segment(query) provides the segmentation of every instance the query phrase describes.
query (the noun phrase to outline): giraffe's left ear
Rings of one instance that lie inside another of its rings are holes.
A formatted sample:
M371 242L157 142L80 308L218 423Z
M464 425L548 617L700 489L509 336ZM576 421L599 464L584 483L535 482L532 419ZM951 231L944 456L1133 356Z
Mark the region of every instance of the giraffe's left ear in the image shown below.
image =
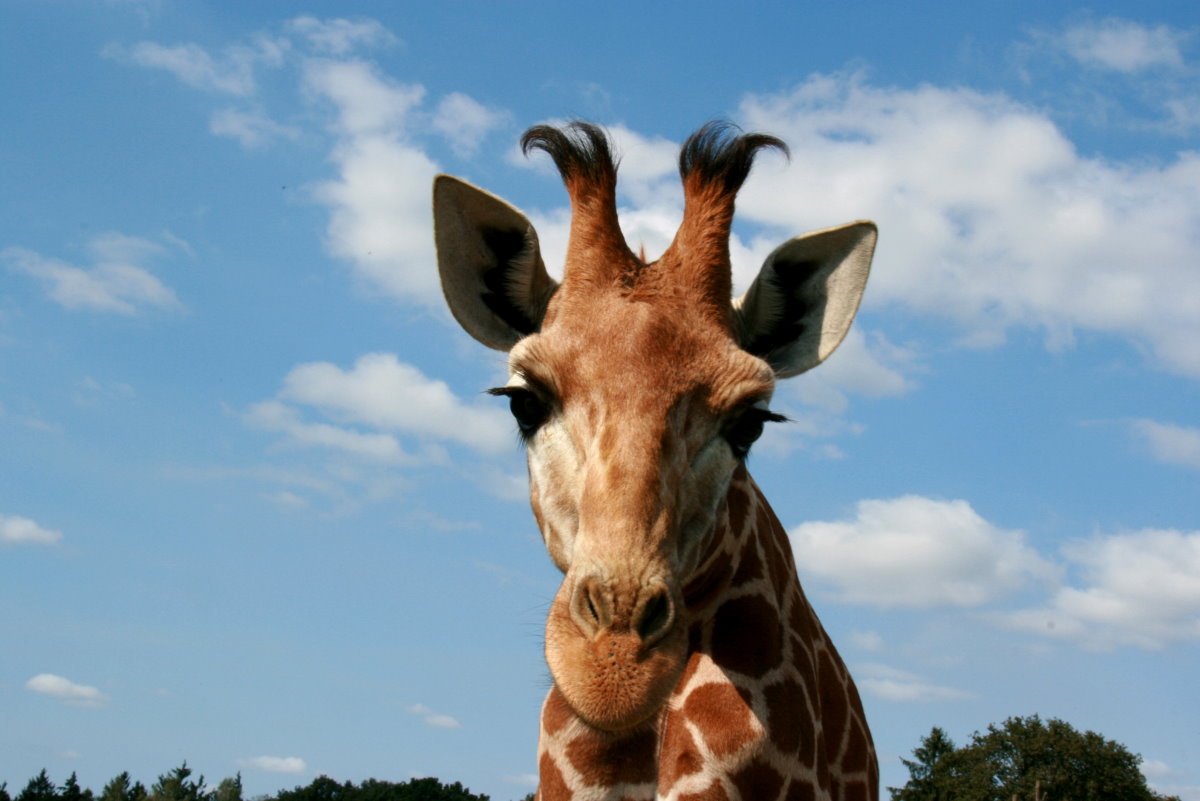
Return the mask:
M742 348L766 360L780 378L797 375L817 365L835 350L847 333L859 306L868 275L877 237L877 228L872 222L858 222L793 238L768 255L759 275L745 294L733 303Z
M503 200L460 179L447 175L439 175L434 179L433 192L434 225L438 264L443 291L451 311L462 327L477 340L488 347L507 351L521 338L539 329L550 298L558 284L545 271L536 233L528 219L517 209Z

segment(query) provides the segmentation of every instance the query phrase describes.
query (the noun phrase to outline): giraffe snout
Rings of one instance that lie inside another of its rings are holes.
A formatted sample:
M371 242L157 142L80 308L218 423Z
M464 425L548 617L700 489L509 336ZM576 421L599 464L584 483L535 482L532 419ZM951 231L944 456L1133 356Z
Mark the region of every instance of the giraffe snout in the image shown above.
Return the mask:
M668 585L662 579L654 578L641 587L625 589L598 576L587 576L575 584L570 603L571 617L586 636L593 638L605 633L634 634L639 638L643 649L653 648L669 634L675 625L677 604Z

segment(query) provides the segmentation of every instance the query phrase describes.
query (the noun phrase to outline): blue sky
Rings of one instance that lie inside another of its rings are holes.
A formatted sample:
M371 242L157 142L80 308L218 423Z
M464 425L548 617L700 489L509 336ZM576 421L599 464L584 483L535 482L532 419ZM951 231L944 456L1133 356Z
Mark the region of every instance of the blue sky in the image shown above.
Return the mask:
M680 219L677 144L704 121L720 117L785 138L793 157L762 156L741 197L732 248L738 292L774 245L806 230L868 217L882 230L863 309L850 338L825 366L780 386L775 406L794 419L758 444L750 467L792 535L806 588L859 680L888 786L904 781L900 761L935 724L957 741L1010 715L1056 716L1129 745L1155 788L1200 800L1200 491L1200 16L1190 3L754 4L607 4L602 14L573 4L0 3L0 674L0 779L17 789L41 768L96 788L124 769L146 783L185 759L212 782L240 770L250 794L306 783L320 773L351 780L436 775L504 800L532 789L538 705L549 683L540 651L542 618L558 583L527 508L523 460L503 404L481 392L503 381L503 359L462 334L442 306L433 257L428 185L437 171L455 173L513 201L535 220L553 272L565 246L566 196L545 158L520 158L514 142L529 124L580 117L609 125L623 155L620 207L626 237L656 256Z

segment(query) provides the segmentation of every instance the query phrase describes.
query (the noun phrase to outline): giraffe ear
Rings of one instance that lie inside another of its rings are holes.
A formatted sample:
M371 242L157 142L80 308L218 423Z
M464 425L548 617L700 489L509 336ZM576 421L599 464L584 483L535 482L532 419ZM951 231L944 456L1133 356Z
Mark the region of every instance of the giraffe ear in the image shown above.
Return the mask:
M877 228L872 222L857 222L791 239L770 254L748 291L733 303L741 347L769 362L779 378L797 375L814 367L830 355L845 337L859 306L867 279L877 237Z
M535 230L523 214L505 201L460 179L447 175L438 175L433 184L434 229L439 271L444 295L455 318L468 333L484 345L505 352L523 337L539 329L549 300L558 284L546 274Z

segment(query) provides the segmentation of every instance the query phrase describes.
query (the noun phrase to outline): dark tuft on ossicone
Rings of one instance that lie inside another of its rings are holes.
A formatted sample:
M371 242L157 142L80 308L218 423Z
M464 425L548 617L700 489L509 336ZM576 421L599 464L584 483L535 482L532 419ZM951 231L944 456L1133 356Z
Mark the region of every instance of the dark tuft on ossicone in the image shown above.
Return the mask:
M744 134L739 127L729 121L711 121L703 126L686 140L680 153L679 168L681 176L685 181L694 174L704 183L719 181L727 192L736 192L748 176L756 153L763 148L775 148L787 156L790 151L781 139L767 134L757 133Z
M564 181L570 183L579 177L592 182L614 182L617 167L608 137L602 128L594 124L576 120L561 128L545 125L533 126L522 135L520 142L522 151L527 156L532 149L543 150L551 156Z

